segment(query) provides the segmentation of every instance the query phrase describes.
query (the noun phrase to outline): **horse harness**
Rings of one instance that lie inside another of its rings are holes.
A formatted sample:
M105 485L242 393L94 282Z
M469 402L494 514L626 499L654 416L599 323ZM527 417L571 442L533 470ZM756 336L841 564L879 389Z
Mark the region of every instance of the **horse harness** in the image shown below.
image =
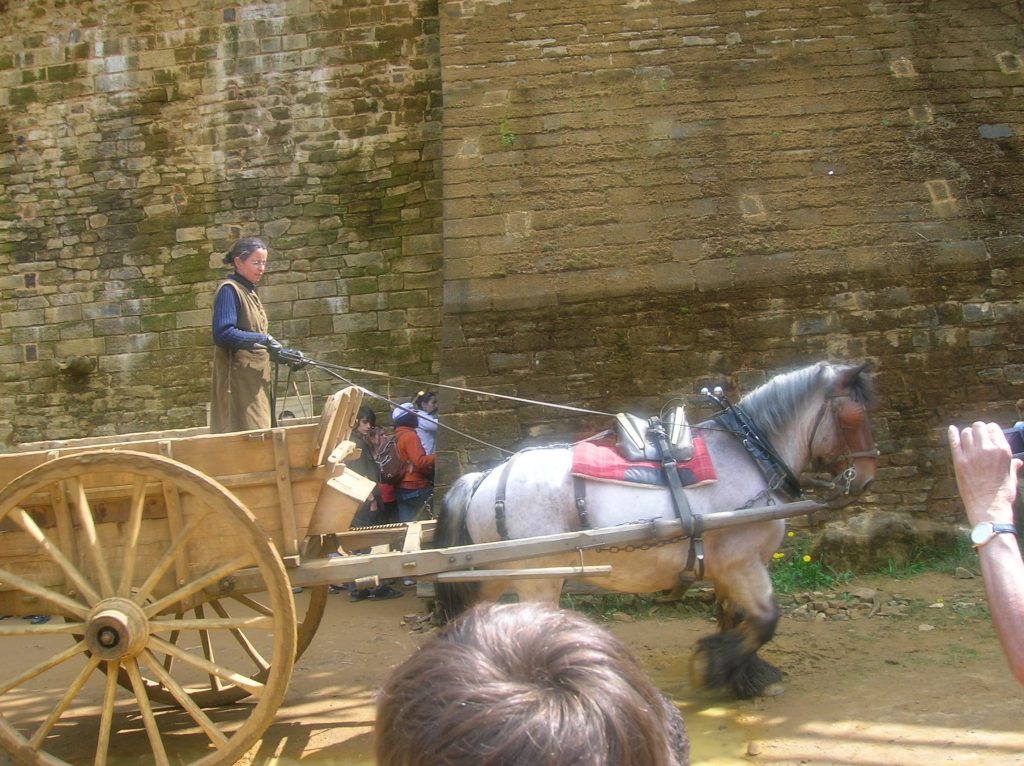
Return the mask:
M671 540L660 541L657 545L663 545L689 538L690 546L684 571L694 571L697 579L704 579L703 527L701 515L693 513L683 490L674 456L664 428L659 418L650 418L648 432L661 457L661 466L666 478L676 512L682 523L682 535ZM499 474L494 503L496 531L502 541L510 540L506 516L506 497L508 480L515 454L504 463ZM573 475L574 499L580 530L592 529L586 502L586 483L583 477Z

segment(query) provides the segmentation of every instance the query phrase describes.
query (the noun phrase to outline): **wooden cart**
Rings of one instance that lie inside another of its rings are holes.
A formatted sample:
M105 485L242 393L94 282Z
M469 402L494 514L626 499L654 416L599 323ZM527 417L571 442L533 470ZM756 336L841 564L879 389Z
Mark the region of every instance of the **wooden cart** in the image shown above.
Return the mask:
M151 753L152 763L233 764L262 736L282 702L295 660L310 643L324 612L329 584L405 576L476 580L489 575L472 567L589 547L679 536L680 522L659 521L529 539L445 549L420 549L430 536L432 522L345 532L373 483L343 465L356 448L349 438L361 397L360 389L348 388L329 397L320 421L260 431L212 435L200 429L37 444L0 458L0 646L14 658L31 646L33 658L0 682L0 744L19 764L139 763L139 752ZM515 571L519 577L594 575L609 568L581 566ZM359 556L328 557L339 539L348 551L387 542L395 551ZM778 516L810 512L810 507L782 514L775 506L767 511ZM722 525L747 521L722 514Z

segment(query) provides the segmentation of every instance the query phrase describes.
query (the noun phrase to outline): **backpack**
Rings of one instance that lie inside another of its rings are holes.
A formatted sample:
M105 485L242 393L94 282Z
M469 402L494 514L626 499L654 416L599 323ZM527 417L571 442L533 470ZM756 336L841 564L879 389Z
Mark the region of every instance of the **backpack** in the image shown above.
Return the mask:
M397 441L394 432L386 434L382 433L379 438L373 451L373 458L380 470L380 482L396 486L400 484L405 475L407 466L399 457L397 449Z

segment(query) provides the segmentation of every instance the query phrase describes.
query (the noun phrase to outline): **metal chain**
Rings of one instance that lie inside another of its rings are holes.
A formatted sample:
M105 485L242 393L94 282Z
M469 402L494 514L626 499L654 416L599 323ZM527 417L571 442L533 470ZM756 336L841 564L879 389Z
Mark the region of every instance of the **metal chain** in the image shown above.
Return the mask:
M598 553L616 553L642 551L654 549L684 541L690 538L685 535L680 535L675 537L650 543L600 546L589 550Z

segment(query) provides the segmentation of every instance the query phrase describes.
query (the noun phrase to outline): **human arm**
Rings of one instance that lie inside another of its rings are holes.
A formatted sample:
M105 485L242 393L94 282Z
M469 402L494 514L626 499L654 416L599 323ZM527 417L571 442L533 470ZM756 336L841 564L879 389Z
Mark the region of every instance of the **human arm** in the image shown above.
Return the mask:
M400 428L396 431L398 440L397 447L399 458L405 462L410 463L419 474L428 475L433 471L435 462L435 454L426 454L419 437L412 428Z
M246 331L238 327L239 300L235 290L228 287L223 287L216 293L214 305L212 325L213 340L216 345L231 349L251 349L254 344L266 344L272 339L268 334Z
M984 522L1013 523L1012 505L1017 489L1017 473L1023 462L1013 458L1001 428L998 424L977 422L962 431L951 425L948 432L950 446L958 488L971 526ZM1010 534L998 534L977 548L989 607L997 634L1013 673L1019 682L1024 684L1024 566L1017 538Z

